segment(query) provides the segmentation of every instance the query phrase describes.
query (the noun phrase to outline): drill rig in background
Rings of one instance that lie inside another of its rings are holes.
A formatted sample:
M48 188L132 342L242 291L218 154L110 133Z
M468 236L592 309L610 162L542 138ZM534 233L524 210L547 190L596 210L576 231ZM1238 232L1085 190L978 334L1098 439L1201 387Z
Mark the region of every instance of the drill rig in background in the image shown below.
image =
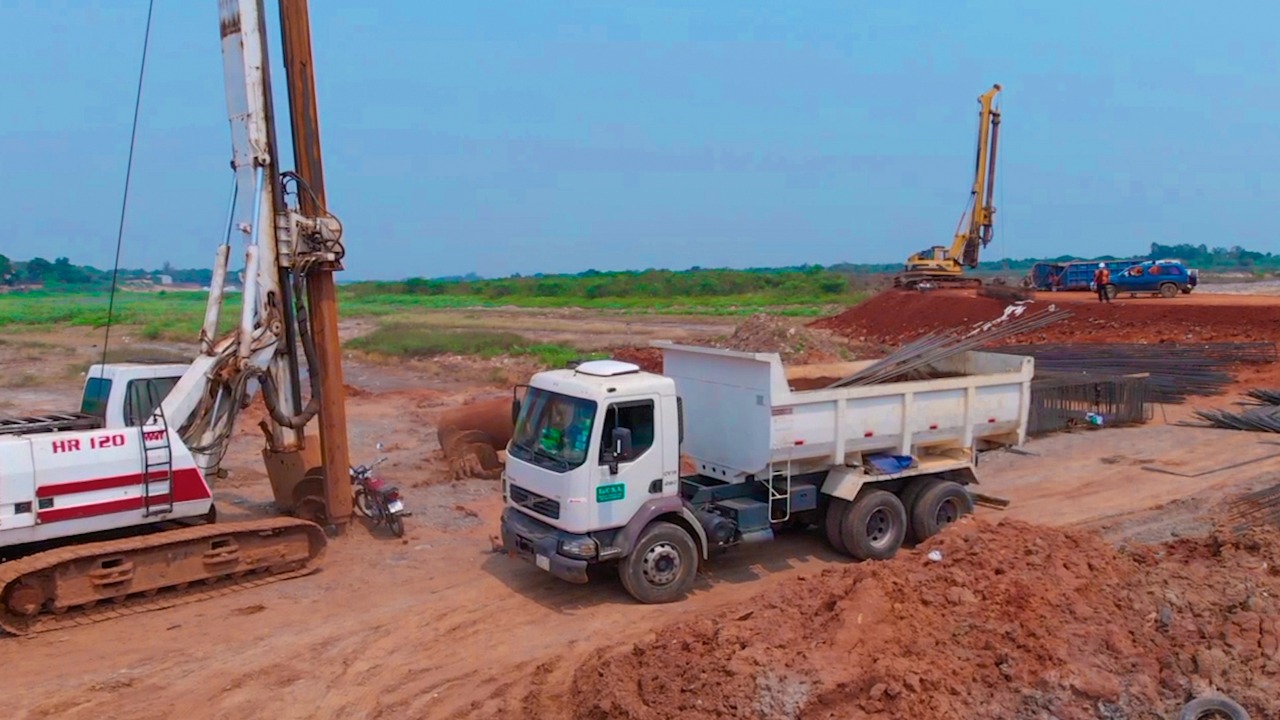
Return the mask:
M994 98L1002 89L998 83L978 98L980 106L978 136L973 182L969 204L961 218L960 225L950 247L934 246L909 257L903 272L894 278L894 286L913 288L926 282L936 286L981 286L981 279L964 277L964 268L978 268L980 251L992 241L995 209L993 201L999 128L1001 117L1000 111L993 107Z
M326 209L306 0L279 0L296 172L279 172L262 0L218 0L235 181L226 237L218 248L198 353L191 365L102 364L89 369L80 412L34 417L0 418L0 622L2 629L21 634L173 605L243 587L313 572L327 544L320 523L340 532L352 513L334 273L342 267L341 223ZM260 390L270 419L260 423L267 440L262 454L278 509L299 518L269 518L217 524L209 480L217 476L239 414ZM235 329L218 337L232 238L243 240L245 252L243 305ZM298 348L305 358L309 392L304 404ZM305 429L318 418L319 437Z

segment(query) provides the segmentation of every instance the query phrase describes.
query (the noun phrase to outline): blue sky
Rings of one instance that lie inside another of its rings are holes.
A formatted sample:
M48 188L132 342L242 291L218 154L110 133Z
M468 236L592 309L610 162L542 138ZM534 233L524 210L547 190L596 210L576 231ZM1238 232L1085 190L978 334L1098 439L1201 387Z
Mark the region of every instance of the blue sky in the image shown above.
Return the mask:
M897 262L929 244L949 242L969 190L978 95L997 81L1004 86L996 239L983 257L1139 253L1151 242L1244 246L1274 252L1280 175L1279 6L1270 3L1112 2L669 2L431 3L397 0L360 3L311 0L313 35L330 206L345 222L348 259L343 279L668 267ZM6 99L0 104L1 252L15 259L63 256L102 267L112 262L146 0L5 0L0 6L0 60ZM124 266L209 266L220 235L231 176L215 0L157 0L123 261ZM272 49L279 64L274 0L268 0ZM277 108L284 108L283 72L276 71Z

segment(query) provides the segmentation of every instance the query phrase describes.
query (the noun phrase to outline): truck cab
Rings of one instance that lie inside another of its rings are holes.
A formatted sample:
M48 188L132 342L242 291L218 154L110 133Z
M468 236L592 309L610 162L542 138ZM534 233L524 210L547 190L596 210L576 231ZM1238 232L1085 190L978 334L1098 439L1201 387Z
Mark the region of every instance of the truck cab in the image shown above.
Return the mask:
M1179 293L1188 294L1198 285L1198 273L1185 267L1179 260L1160 260L1138 263L1112 275L1110 294L1114 296L1125 293L1135 296L1140 293L1156 294L1166 298L1176 297Z
M585 362L574 368L536 374L520 399L512 401L515 424L502 485L504 501L503 530L507 548L530 555L542 569L570 582L585 582L588 563L622 556L620 532L637 516L649 514L645 506L659 506L680 514L679 477L680 409L672 379L644 372L636 365L609 360Z

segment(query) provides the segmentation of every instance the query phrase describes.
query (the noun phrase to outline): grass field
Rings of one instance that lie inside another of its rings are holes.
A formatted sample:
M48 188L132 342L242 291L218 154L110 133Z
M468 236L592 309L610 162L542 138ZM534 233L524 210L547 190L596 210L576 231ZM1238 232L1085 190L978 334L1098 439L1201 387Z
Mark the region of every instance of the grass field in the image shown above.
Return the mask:
M776 288L743 293L717 295L606 297L587 297L581 294L543 295L507 295L496 299L479 294L425 294L396 291L386 282L343 287L340 292L340 310L343 318L377 318L388 324L409 322L434 310L509 307L539 309L583 308L588 310L632 314L743 316L756 313L796 316L821 316L863 300L867 293L846 290L788 295ZM118 292L112 313L114 325L132 327L142 338L154 340L189 341L197 337L204 316L206 293L179 291L150 293ZM0 295L0 325L7 331L47 329L57 326L103 327L107 323L109 300L108 293L73 293L44 291ZM239 317L241 296L228 293L220 322L221 332L233 328Z

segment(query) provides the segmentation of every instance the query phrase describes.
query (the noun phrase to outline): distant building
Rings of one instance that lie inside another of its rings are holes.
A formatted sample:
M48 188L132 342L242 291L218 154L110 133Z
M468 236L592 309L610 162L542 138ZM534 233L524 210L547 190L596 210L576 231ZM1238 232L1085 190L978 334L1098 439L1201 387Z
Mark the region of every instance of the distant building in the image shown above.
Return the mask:
M160 285L173 285L173 279L171 275L160 274L157 276L157 280Z

